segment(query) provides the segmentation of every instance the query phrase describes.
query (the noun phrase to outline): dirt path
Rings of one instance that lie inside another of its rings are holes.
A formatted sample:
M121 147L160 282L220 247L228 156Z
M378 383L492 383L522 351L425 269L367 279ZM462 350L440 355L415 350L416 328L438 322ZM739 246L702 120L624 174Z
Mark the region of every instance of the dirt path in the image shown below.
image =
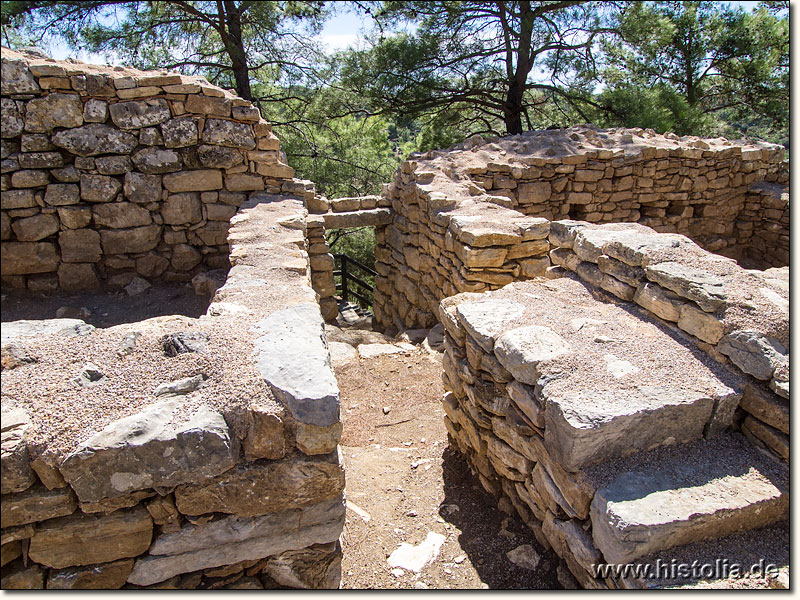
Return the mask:
M433 356L420 349L368 360L360 359L335 369L341 391L344 428L342 444L346 465L347 497L364 515L348 507L343 543L342 588L354 589L437 588L505 589L510 588L558 589L555 555L544 551L516 515L509 517L498 510L493 499L481 489L460 456L448 448L447 435L442 420L441 355ZM389 566L388 557L403 542L418 545L430 531L446 536L438 557L418 573ZM528 543L542 557L535 570L524 569L510 562L505 553Z

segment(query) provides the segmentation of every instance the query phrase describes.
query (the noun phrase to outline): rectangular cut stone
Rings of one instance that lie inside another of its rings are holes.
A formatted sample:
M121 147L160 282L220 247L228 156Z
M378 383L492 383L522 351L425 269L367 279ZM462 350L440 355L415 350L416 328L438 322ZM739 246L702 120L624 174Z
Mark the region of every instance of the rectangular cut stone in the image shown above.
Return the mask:
M347 228L367 226L377 226L388 225L392 220L392 214L390 210L386 208L375 208L375 209L336 213L327 213L323 215L325 227L330 229L337 228Z
M103 516L77 514L48 521L39 525L30 541L29 556L36 563L55 568L88 565L134 557L147 551L152 540L153 526L152 519L144 507L140 506L129 510L122 510Z
M456 253L467 268L494 267L500 267L504 264L508 250L507 248L498 248L494 247L488 248L473 248L469 246L461 244L455 244Z
M39 485L30 488L19 494L4 494L2 498L2 510L0 514L1 527L3 528L27 524L68 515L74 512L77 508L77 503L74 493L68 488L49 490Z
M686 442L702 437L705 426L711 417L715 401L708 395L679 388L653 385L631 390L617 391L589 390L569 392L558 398L547 397L545 443L557 460L568 470L575 471L586 465L637 450L645 450L664 443Z
M330 358L326 343L322 318L318 304L303 303L288 309L274 312L253 327L259 336L255 341L255 353L256 367L275 395L286 404L293 417L303 423L324 427L340 422L339 405L339 390L330 365Z
M48 242L2 242L2 276L20 275L53 272L57 270L60 261L55 244Z
M667 548L765 526L788 517L789 501L785 472L750 446L739 436L728 434L710 442L694 444L687 449L674 448L676 455L671 461L654 461L646 465L625 465L620 476L597 492L591 506L592 533L595 543L608 563L626 563L638 558Z
M332 542L338 539L344 526L345 516L344 499L341 494L335 498L311 505L301 510L289 510L258 517L227 517L201 525L186 525L179 532L158 536L149 556L139 559L127 581L135 585L152 585L183 573L238 563L244 560L257 560L282 553L288 550L298 550L312 545Z
M81 502L96 502L105 498L121 497L137 490L155 487L168 487L191 481L202 481L230 469L236 463L237 449L222 415L202 407L189 422L177 427L171 423L172 416L179 404L180 400L168 400L151 406L136 415L117 420L96 435L80 444L77 450L68 455L60 466L61 473L77 494Z
M339 496L344 488L344 470L336 455L325 457L311 457L297 454L279 461L266 461L241 465L203 484L186 484L178 487L175 492L176 506L182 514L197 515L215 512L222 512L239 516L257 516L294 508L299 508Z
M128 229L112 230L101 230L100 234L104 255L146 252L155 248L159 243L161 236L162 227L156 224L147 226Z
M164 187L171 192L200 191L217 190L223 188L222 176L221 171L216 169L206 169L204 170L193 170L167 174L163 176L162 181Z

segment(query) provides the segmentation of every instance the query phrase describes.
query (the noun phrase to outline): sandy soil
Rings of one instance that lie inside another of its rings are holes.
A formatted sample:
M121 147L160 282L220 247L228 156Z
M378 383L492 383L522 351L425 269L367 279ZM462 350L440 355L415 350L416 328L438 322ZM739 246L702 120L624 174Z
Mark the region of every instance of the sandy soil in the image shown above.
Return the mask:
M459 454L449 448L443 421L440 357L418 350L366 360L360 359L335 369L342 396L343 435L342 446L346 462L347 500L369 515L369 521L348 508L343 543L342 589L389 589L412 588L449 589L559 589L556 577L557 558L539 546L528 528L515 516L508 516L499 511L493 498L482 490ZM415 545L423 541L430 530L447 536L438 558L417 574L409 571L396 575L386 559L403 541ZM530 544L542 557L536 570L523 569L510 562L505 553L523 544Z

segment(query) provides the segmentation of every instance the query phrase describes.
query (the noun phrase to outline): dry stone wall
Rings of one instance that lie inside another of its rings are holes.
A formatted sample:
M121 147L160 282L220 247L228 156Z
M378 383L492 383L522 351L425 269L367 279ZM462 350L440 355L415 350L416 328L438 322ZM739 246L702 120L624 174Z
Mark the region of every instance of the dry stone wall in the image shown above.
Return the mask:
M394 219L378 241L375 313L380 325L400 329L434 324L439 300L459 292L492 290L516 280L542 275L549 265L546 222L555 218L573 217L588 222L638 222L659 231L683 233L708 250L754 261L761 266L774 266L788 258L788 192L776 199L758 191L766 186L781 189L788 177L781 147L764 143L737 145L729 141L661 136L642 130L596 130L588 126L564 130L535 132L489 142L477 137L451 149L413 156L403 163L383 195L390 201Z
M172 316L97 331L79 320L17 322L3 326L2 535L2 588L95 589L150 587L161 589L261 589L265 582L291 587L338 588L341 562L340 536L344 523L344 469L337 445L341 432L338 388L331 367L317 295L312 289L306 238L306 210L302 199L255 193L241 207L228 232L232 269L203 317L196 319ZM93 358L71 382L75 365L62 363L72 353ZM30 384L43 378L51 387Z
M230 219L252 191L293 194L298 191L293 169L282 158L277 137L254 105L199 78L164 72L143 72L128 68L98 66L52 60L2 48L2 176L2 284L39 291L94 289L102 284L125 286L135 277L188 282L197 272L228 267L227 233Z
M494 292L458 294L441 302L440 316L446 330L444 368L446 426L452 443L465 456L482 486L509 510L515 510L530 527L540 543L560 556L559 578L563 585L592 589L657 587L690 583L685 579L597 576L598 564L667 563L682 556L713 565L718 547L727 561L744 563L750 548L785 544L787 524L742 538L742 533L782 522L788 517L788 470L781 462L763 454L729 426L737 420L736 405L745 401L753 383L733 368L695 350L661 322L631 304L611 301L571 273L561 278L514 283ZM711 553L705 540L739 534L735 542L715 541ZM696 542L700 545L681 555L679 547Z

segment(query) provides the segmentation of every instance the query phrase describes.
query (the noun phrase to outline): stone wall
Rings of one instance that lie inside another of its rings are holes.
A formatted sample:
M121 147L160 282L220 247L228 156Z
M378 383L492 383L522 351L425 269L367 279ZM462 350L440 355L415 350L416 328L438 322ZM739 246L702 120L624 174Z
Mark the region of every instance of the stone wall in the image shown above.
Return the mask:
M554 265L574 273L593 288L602 290L626 302L633 302L661 320L670 330L720 363L732 365L749 378L743 388L741 430L758 445L767 447L785 461L789 458L789 267L773 268L764 271L744 270L731 260L705 252L683 236L675 234L656 234L648 228L634 224L593 225L574 221L555 221L550 224L551 259Z
M143 72L128 68L98 66L52 60L2 48L2 179L2 284L39 291L92 289L101 285L124 286L134 277L188 282L197 272L228 267L227 232L230 220L250 192L295 193L294 170L283 162L278 140L252 104L199 78L164 72Z
M549 263L541 227L549 219L570 217L591 222L638 222L659 231L684 233L706 249L741 258L744 248L754 248L743 255L762 266L772 266L788 258L787 195L779 209L757 190L766 184L780 186L788 180L782 147L764 143L739 145L722 140L661 136L639 130L596 130L587 126L563 130L536 132L488 142L478 137L453 148L408 158L385 191L394 215L375 252L379 274L374 312L381 326L398 328L430 326L434 322L439 300L459 292L491 290L513 281L543 274Z
M243 204L228 233L232 269L201 319L172 316L98 330L78 320L5 323L3 329L2 536L2 588L117 588L121 587L258 589L266 585L319 588L338 588L341 560L340 536L344 523L344 470L337 446L341 430L338 389L332 370L306 248L306 211L303 200L255 193ZM73 353L93 359L81 369L68 361Z
M779 461L764 455L729 427L742 419L735 411L738 404L750 411L741 430L752 440L754 414L782 414L787 427L788 403L776 397L766 400L769 391L736 370L744 354L732 353L726 365L695 349L687 338L635 305L619 301L573 274L558 277L558 266L549 272L556 278L514 283L492 292L460 294L442 301L439 314L446 331L444 360L445 422L452 443L465 457L483 488L527 523L540 543L560 556L559 579L564 586L594 589L655 587L690 584L699 577L683 579L598 576L593 568L602 563L654 563L686 560L713 563L718 557L748 565L751 548L788 548L788 469ZM650 250L618 235L616 250ZM752 361L758 354L763 363L771 352L755 350L755 342L748 351ZM649 231L650 243L660 237ZM552 223L558 237L558 222Z

